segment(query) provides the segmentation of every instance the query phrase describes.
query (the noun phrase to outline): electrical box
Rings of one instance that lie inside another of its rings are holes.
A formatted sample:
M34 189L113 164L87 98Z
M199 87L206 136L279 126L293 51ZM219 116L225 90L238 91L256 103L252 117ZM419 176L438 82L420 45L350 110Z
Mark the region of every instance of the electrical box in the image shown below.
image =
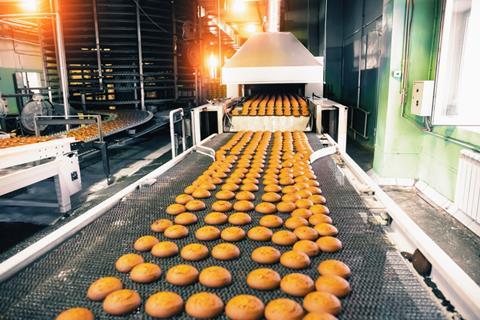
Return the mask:
M434 91L434 81L430 80L425 81L414 81L412 90L412 94L411 113L415 115L422 116L431 116L432 114L433 101Z

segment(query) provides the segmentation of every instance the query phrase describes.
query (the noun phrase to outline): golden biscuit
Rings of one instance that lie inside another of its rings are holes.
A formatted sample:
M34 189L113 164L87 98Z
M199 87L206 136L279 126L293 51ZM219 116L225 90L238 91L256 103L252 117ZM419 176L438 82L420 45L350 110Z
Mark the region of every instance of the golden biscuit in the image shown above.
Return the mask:
M207 257L209 253L209 251L207 247L201 244L197 243L193 243L187 245L183 247L180 254L183 259L190 261L198 261L203 259Z
M190 200L185 206L185 208L189 211L198 211L202 210L206 208L206 206L204 202L200 200Z
M177 239L182 238L187 236L189 232L187 228L185 226L181 225L173 225L169 227L164 231L164 236L171 239Z
M199 240L205 241L209 241L217 239L220 237L220 230L217 228L213 226L205 226L196 230L195 235L195 237Z
M150 229L154 232L163 232L169 227L173 225L173 223L171 220L165 219L159 219L157 220L156 220L151 224Z
M213 266L206 268L201 271L199 277L199 282L203 285L207 287L214 288L218 288L226 286L230 284L232 280L232 277L230 273L227 269L217 266Z
M186 207L185 206L181 204L176 203L169 205L166 209L166 213L172 215L176 215L186 211Z
M114 277L105 277L98 279L92 283L88 289L87 294L87 298L94 301L100 301L104 299L107 295L114 291L122 289L123 287L122 281L118 278Z
M309 293L315 290L314 283L312 279L308 276L300 273L293 273L287 275L283 277L280 283L281 290L288 294L299 297L304 297Z
M194 318L201 319L210 319L215 317L221 314L223 310L224 306L223 301L216 295L212 293L206 292L199 292L201 293L196 293L189 297L185 305L186 313L190 316Z
M199 274L198 270L194 267L190 265L186 264L181 264L170 268L167 272L166 277L166 281L174 285L183 286L191 284L197 281Z
M72 308L65 310L58 315L55 319L56 320L94 320L94 316L93 312L86 308L78 307L74 308Z
M175 216L174 220L175 224L184 225L188 225L196 223L198 220L197 216L196 215L189 212L185 212Z
M347 278L350 277L351 273L350 268L344 263L338 260L331 259L323 261L319 264L317 268L318 272L322 275L335 275L339 276L343 278Z
M159 279L162 272L161 268L157 265L152 263L141 263L132 268L130 272L130 279L136 282L143 283L149 283L155 281Z
M320 251L316 243L310 240L300 240L295 243L293 247L293 250L302 252L311 257L317 256L320 252Z
M211 254L215 259L222 260L230 260L238 258L240 255L240 249L236 246L234 244L228 243L220 243L212 248Z
M303 305L306 310L310 312L326 312L330 314L335 315L339 314L341 310L341 303L339 299L334 295L327 292L322 292L316 291L310 293L304 298Z
M315 282L315 286L317 291L328 292L340 298L347 296L351 292L350 283L343 278L339 276L333 275L321 275Z
M144 261L143 257L137 254L133 254L132 253L128 254L125 254L120 257L116 262L115 264L115 268L120 272L125 273L130 272L133 267L139 264L144 262Z
M297 237L296 236L293 232L285 230L281 230L276 232L272 235L272 237L271 241L276 244L279 245L287 246L292 245L297 241Z
M342 247L342 245L341 241L334 237L328 236L324 236L317 239L316 243L321 251L325 252L329 252L331 253L339 251Z
M160 241L155 237L146 235L148 236L143 236L139 238L135 241L134 246L135 250L142 251L147 251L151 250L152 247Z
M310 264L310 260L309 256L302 252L293 250L292 251L288 251L282 254L280 259L280 263L284 266L291 269L303 269L307 268Z
M271 269L267 268L261 268L253 270L249 273L246 280L249 287L258 290L273 290L279 287L281 279L280 275L275 271Z
M221 234L221 238L226 241L229 241L234 242L239 241L245 238L246 234L244 230L238 227L229 227L222 230Z
M261 319L263 315L264 309L264 305L262 301L256 297L251 295L238 295L229 300L226 306L225 311L227 317L233 320L252 320Z
M232 206L232 205L230 202L222 200L221 200L214 202L212 205L212 210L219 212L225 212L231 210Z
M175 255L178 253L179 249L176 243L168 241L164 241L157 243L151 250L151 254L156 257L170 257Z
M219 212L211 212L205 216L204 221L207 224L216 225L220 225L226 223L228 219L228 217L225 213Z
M262 226L272 228L277 228L281 226L282 226L283 222L282 218L278 217L280 216L272 215L268 215L264 216L260 219L259 224Z
M267 305L265 309L265 318L268 320L286 320L284 319L293 320L301 320L304 314L303 307L293 300L284 298L279 299L271 300Z
M183 300L178 294L171 292L157 292L148 298L145 304L145 312L150 316L156 318L169 318L174 316L182 311L183 307Z

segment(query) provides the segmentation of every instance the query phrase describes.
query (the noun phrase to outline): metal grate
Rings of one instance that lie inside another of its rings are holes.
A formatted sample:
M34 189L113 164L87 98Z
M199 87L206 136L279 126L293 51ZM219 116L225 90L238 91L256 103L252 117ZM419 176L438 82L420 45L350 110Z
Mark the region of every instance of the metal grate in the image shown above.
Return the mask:
M163 175L156 184L136 191L123 201L62 245L19 273L14 277L0 285L0 319L41 319L52 318L62 310L75 306L85 306L92 309L99 319L119 319L104 314L101 303L89 302L85 297L89 283L100 277L110 275L120 276L126 287L137 290L144 300L156 291L167 290L177 292L185 299L196 291L211 291L217 293L225 302L237 294L254 294L266 302L274 298L288 296L279 290L267 292L254 291L247 286L245 280L249 271L262 266L250 260L250 252L260 244L247 239L237 243L242 253L240 259L227 262L218 261L211 257L193 264L199 269L212 265L225 266L234 276L232 285L221 289L209 289L197 284L185 287L171 286L163 278L152 284L140 284L130 281L128 275L116 273L113 262L121 255L133 251L133 243L140 235L151 234L149 227L152 220L167 216L163 210L173 201L176 195L209 165L210 161L207 157L194 153ZM343 311L339 318L348 319L437 319L446 318L446 314L428 289L412 271L394 248L387 241L381 227L368 222L368 213L363 206L361 200L347 181L338 179L339 175L331 159L323 159L316 162L313 166L325 195L335 223L340 232L339 237L346 248L335 254L323 254L313 259L311 268L303 271L314 279L318 276L316 268L320 261L333 257L347 263L352 269L351 283L353 290L350 296L342 300ZM185 262L179 257L160 259L144 253L145 259L159 264L164 272L171 266ZM190 227L190 236L178 241L179 246L198 241L193 236L195 230L204 225L200 222ZM212 140L210 146L216 148L224 143L230 135L221 135ZM133 319L147 319L142 306L138 311L126 317ZM244 227L245 231L259 222L260 214L251 212L253 223ZM271 266L282 275L293 272L278 264ZM210 248L222 241L218 240L205 243ZM187 315L183 312L177 319L186 319ZM206 202L210 206L215 198L210 198ZM276 246L282 252L289 249ZM258 192L256 203L261 198Z

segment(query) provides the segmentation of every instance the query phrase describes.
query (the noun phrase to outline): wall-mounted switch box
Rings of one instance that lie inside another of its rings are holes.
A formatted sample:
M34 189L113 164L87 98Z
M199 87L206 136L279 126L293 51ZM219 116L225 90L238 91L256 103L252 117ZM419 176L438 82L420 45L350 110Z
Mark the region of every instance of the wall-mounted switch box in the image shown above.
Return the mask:
M412 94L411 113L415 115L422 116L431 116L432 114L433 101L434 91L434 81L430 80L425 81L414 81L412 90Z

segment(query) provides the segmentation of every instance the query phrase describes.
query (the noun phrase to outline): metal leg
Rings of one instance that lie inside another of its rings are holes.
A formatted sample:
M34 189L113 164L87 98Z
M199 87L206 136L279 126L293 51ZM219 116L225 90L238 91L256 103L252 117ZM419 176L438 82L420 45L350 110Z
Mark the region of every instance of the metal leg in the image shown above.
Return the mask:
M60 175L56 175L54 178L59 210L61 213L65 213L71 210L71 206L70 195L68 192L68 187L65 180L64 181L64 177Z
M103 169L105 175L107 179L109 185L114 182L113 181L110 171L109 158L108 151L108 147L107 143L103 141L104 142L96 142L96 147L100 150L101 154Z

